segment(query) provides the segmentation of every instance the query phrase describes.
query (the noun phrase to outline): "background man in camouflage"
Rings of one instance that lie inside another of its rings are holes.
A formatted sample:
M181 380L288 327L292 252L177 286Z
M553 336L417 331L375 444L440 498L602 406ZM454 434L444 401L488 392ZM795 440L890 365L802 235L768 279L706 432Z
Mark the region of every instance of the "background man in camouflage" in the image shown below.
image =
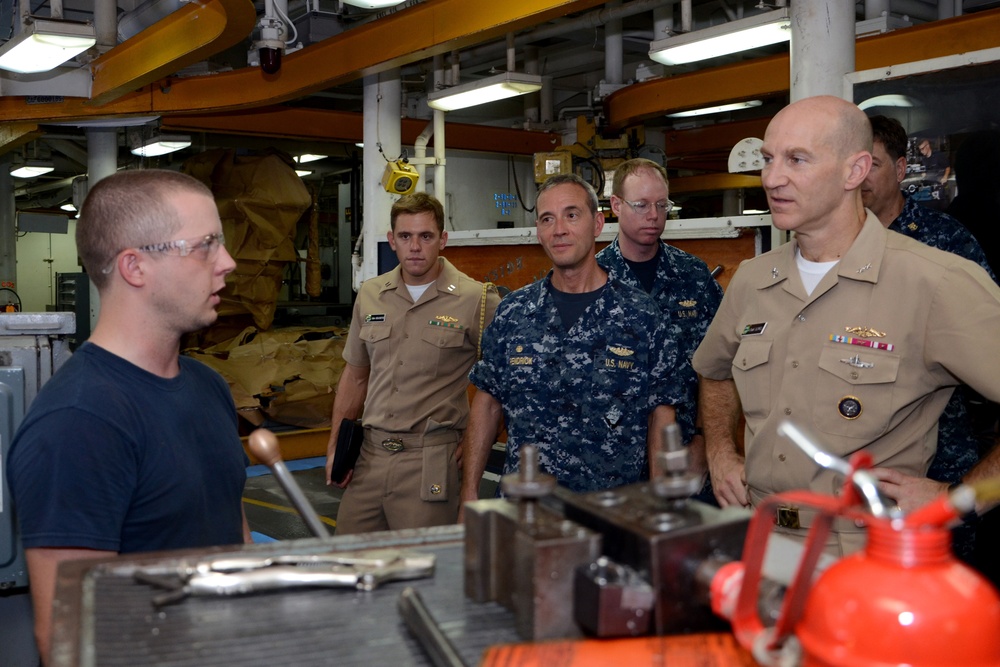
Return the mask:
M914 198L903 196L900 185L906 174L906 157L907 137L905 128L895 119L878 115L870 117L873 133L873 165L861 188L864 206L871 210L887 228L910 237L927 245L956 254L979 264L996 280L980 245L970 231L954 218L937 210L919 205ZM981 444L972 425L968 408L969 388L962 386L957 388L941 416L938 432L938 448L927 474L927 478L951 484L956 483L979 461ZM970 560L974 544L972 526L963 526L955 535L954 548L960 556Z
M578 492L610 488L642 480L660 470L655 454L659 451L662 427L674 421L674 406L687 403L691 368L669 335L670 321L645 293L614 280L597 264L593 248L604 223L593 188L574 174L549 178L541 187L537 200L537 238L555 267L546 277L505 297L483 339L483 359L474 366L470 378L478 389L463 442L463 501L477 499L480 480L503 413L508 432L505 474L517 469L522 444L537 445L541 469L555 476L561 485Z
M608 273L609 278L642 289L652 297L662 312L669 315L670 338L676 342L682 359L689 361L705 333L723 297L723 291L701 259L667 244L660 239L671 207L666 170L660 164L644 158L634 158L616 167L612 188L611 207L619 222L619 234L613 242L597 254L597 261ZM693 453L703 450L703 437L695 426L697 410L695 402L696 386L691 386L691 399L687 404L677 406L676 418L682 429L685 441L694 443ZM710 491L704 497L715 501Z

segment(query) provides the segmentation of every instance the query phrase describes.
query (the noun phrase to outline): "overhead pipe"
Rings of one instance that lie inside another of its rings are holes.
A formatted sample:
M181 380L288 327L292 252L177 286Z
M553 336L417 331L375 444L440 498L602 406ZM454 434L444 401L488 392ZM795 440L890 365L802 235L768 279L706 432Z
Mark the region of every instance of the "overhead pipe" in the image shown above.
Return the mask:
M520 48L532 43L566 35L573 32L601 27L611 20L626 18L659 9L664 10L679 0L632 0L613 9L607 6L580 16L520 32L515 39L515 47ZM477 62L494 59L506 48L505 44L495 42L463 50L463 54L469 62Z
M623 49L622 20L618 17L605 22L605 66L604 77L605 83L612 85L619 85L624 82L623 67ZM610 13L621 7L621 0L614 0L606 5Z
M812 3L794 2L790 8L791 28L790 67L790 101L795 102L804 98L819 95L843 96L843 76L855 70L855 23L854 8L852 4L843 2L825 3Z
M524 116L526 123L531 124L539 122L541 115L539 106L542 100L542 94L536 92L524 95L523 107L524 109ZM524 72L527 74L539 74L538 59L538 48L534 46L527 46L524 50ZM543 88L547 85L543 79ZM551 114L548 119L551 120Z

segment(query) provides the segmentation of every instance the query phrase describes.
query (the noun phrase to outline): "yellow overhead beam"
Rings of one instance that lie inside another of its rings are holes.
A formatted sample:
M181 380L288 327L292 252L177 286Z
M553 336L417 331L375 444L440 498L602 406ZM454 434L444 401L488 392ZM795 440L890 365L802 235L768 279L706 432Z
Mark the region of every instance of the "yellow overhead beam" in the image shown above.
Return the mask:
M0 154L4 154L40 137L43 133L37 124L29 123L9 123L0 126Z
M604 0L506 0L496 3L472 2L468 0L428 0L304 48L283 58L281 69L272 76L250 67L224 73L181 78L167 78L136 92L125 94L107 105L96 106L72 99L39 105L26 105L23 98L0 98L0 122L17 120L56 121L84 118L214 112L252 108L289 101L328 88L470 46L502 38L506 33L525 29L574 12L580 12L602 4Z
M220 52L244 40L251 32L256 21L256 12L252 0L209 0L202 3L189 3L99 57L91 65L93 78L90 105L102 105Z

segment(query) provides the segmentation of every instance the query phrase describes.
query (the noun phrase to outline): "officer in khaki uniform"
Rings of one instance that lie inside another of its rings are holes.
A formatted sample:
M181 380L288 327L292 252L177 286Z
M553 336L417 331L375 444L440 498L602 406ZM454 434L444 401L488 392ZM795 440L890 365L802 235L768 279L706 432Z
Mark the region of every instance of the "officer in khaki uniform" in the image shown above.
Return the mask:
M392 208L388 239L401 265L363 284L357 298L343 356L346 362L333 407L331 439L328 445L327 470L328 484L341 419L356 419L363 410L364 442L356 467L338 486L346 489L338 511L336 534L357 533L452 524L458 519L459 483L456 449L469 415L468 373L477 356L482 330L491 320L500 299L496 291L464 275L439 254L447 242L441 203L424 192L402 197Z
M795 241L742 264L692 362L701 377L701 399L709 467L717 497L722 505L755 504L768 494L802 488L832 495L843 481L835 473L820 469L790 442L776 435L777 426L786 418L814 435L821 447L842 458L863 449L873 456L882 491L908 512L948 487L924 477L937 449L937 421L955 386L963 381L994 401L1000 396L1000 290L980 266L887 230L861 203L859 189L871 164L871 129L866 117L856 106L837 98L816 96L788 106L773 119L764 137L762 178L776 228L796 231ZM844 555L864 545L864 529L841 521L827 548ZM776 520L784 532L802 535L813 517L797 508L783 508ZM968 483L1000 473L1000 449L996 448L964 477ZM746 461L736 451L734 430L740 405L746 420Z

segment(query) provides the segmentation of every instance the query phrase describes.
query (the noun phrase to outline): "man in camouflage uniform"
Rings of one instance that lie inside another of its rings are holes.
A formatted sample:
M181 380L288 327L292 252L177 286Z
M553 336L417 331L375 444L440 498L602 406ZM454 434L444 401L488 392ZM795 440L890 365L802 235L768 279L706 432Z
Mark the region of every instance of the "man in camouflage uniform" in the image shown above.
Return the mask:
M873 212L886 227L935 248L956 254L979 264L995 279L981 247L972 234L954 218L936 210L921 206L912 197L905 197L898 186L905 176L907 136L905 130L897 120L880 115L870 117L874 141L872 169L861 187L864 206ZM951 484L958 482L980 459L980 443L974 431L968 411L968 387L958 387L939 419L938 448L927 474L929 478ZM965 558L971 554L974 542L971 528L955 533L955 550Z
M705 333L722 299L723 291L702 260L667 244L660 239L671 207L666 170L654 161L636 157L616 167L612 188L611 207L619 222L619 234L613 242L597 254L597 260L611 278L644 290L670 318L670 338L676 342L682 359L689 361ZM692 442L698 451L703 447L703 438L696 424L696 384L691 386L691 402L677 407L677 421L681 426L685 442ZM707 491L700 496L713 501L712 492Z
M505 474L518 469L520 446L527 444L538 446L540 469L555 476L562 486L581 493L637 482L661 471L655 454L661 449L661 429L674 421L674 406L688 403L691 368L669 335L671 321L644 292L609 278L594 258L594 243L604 224L594 189L576 175L554 176L542 185L537 198L537 238L555 267L546 277L504 298L483 338L483 359L474 366L470 378L478 389L463 442L463 501L477 499L480 480L503 413L508 433Z

